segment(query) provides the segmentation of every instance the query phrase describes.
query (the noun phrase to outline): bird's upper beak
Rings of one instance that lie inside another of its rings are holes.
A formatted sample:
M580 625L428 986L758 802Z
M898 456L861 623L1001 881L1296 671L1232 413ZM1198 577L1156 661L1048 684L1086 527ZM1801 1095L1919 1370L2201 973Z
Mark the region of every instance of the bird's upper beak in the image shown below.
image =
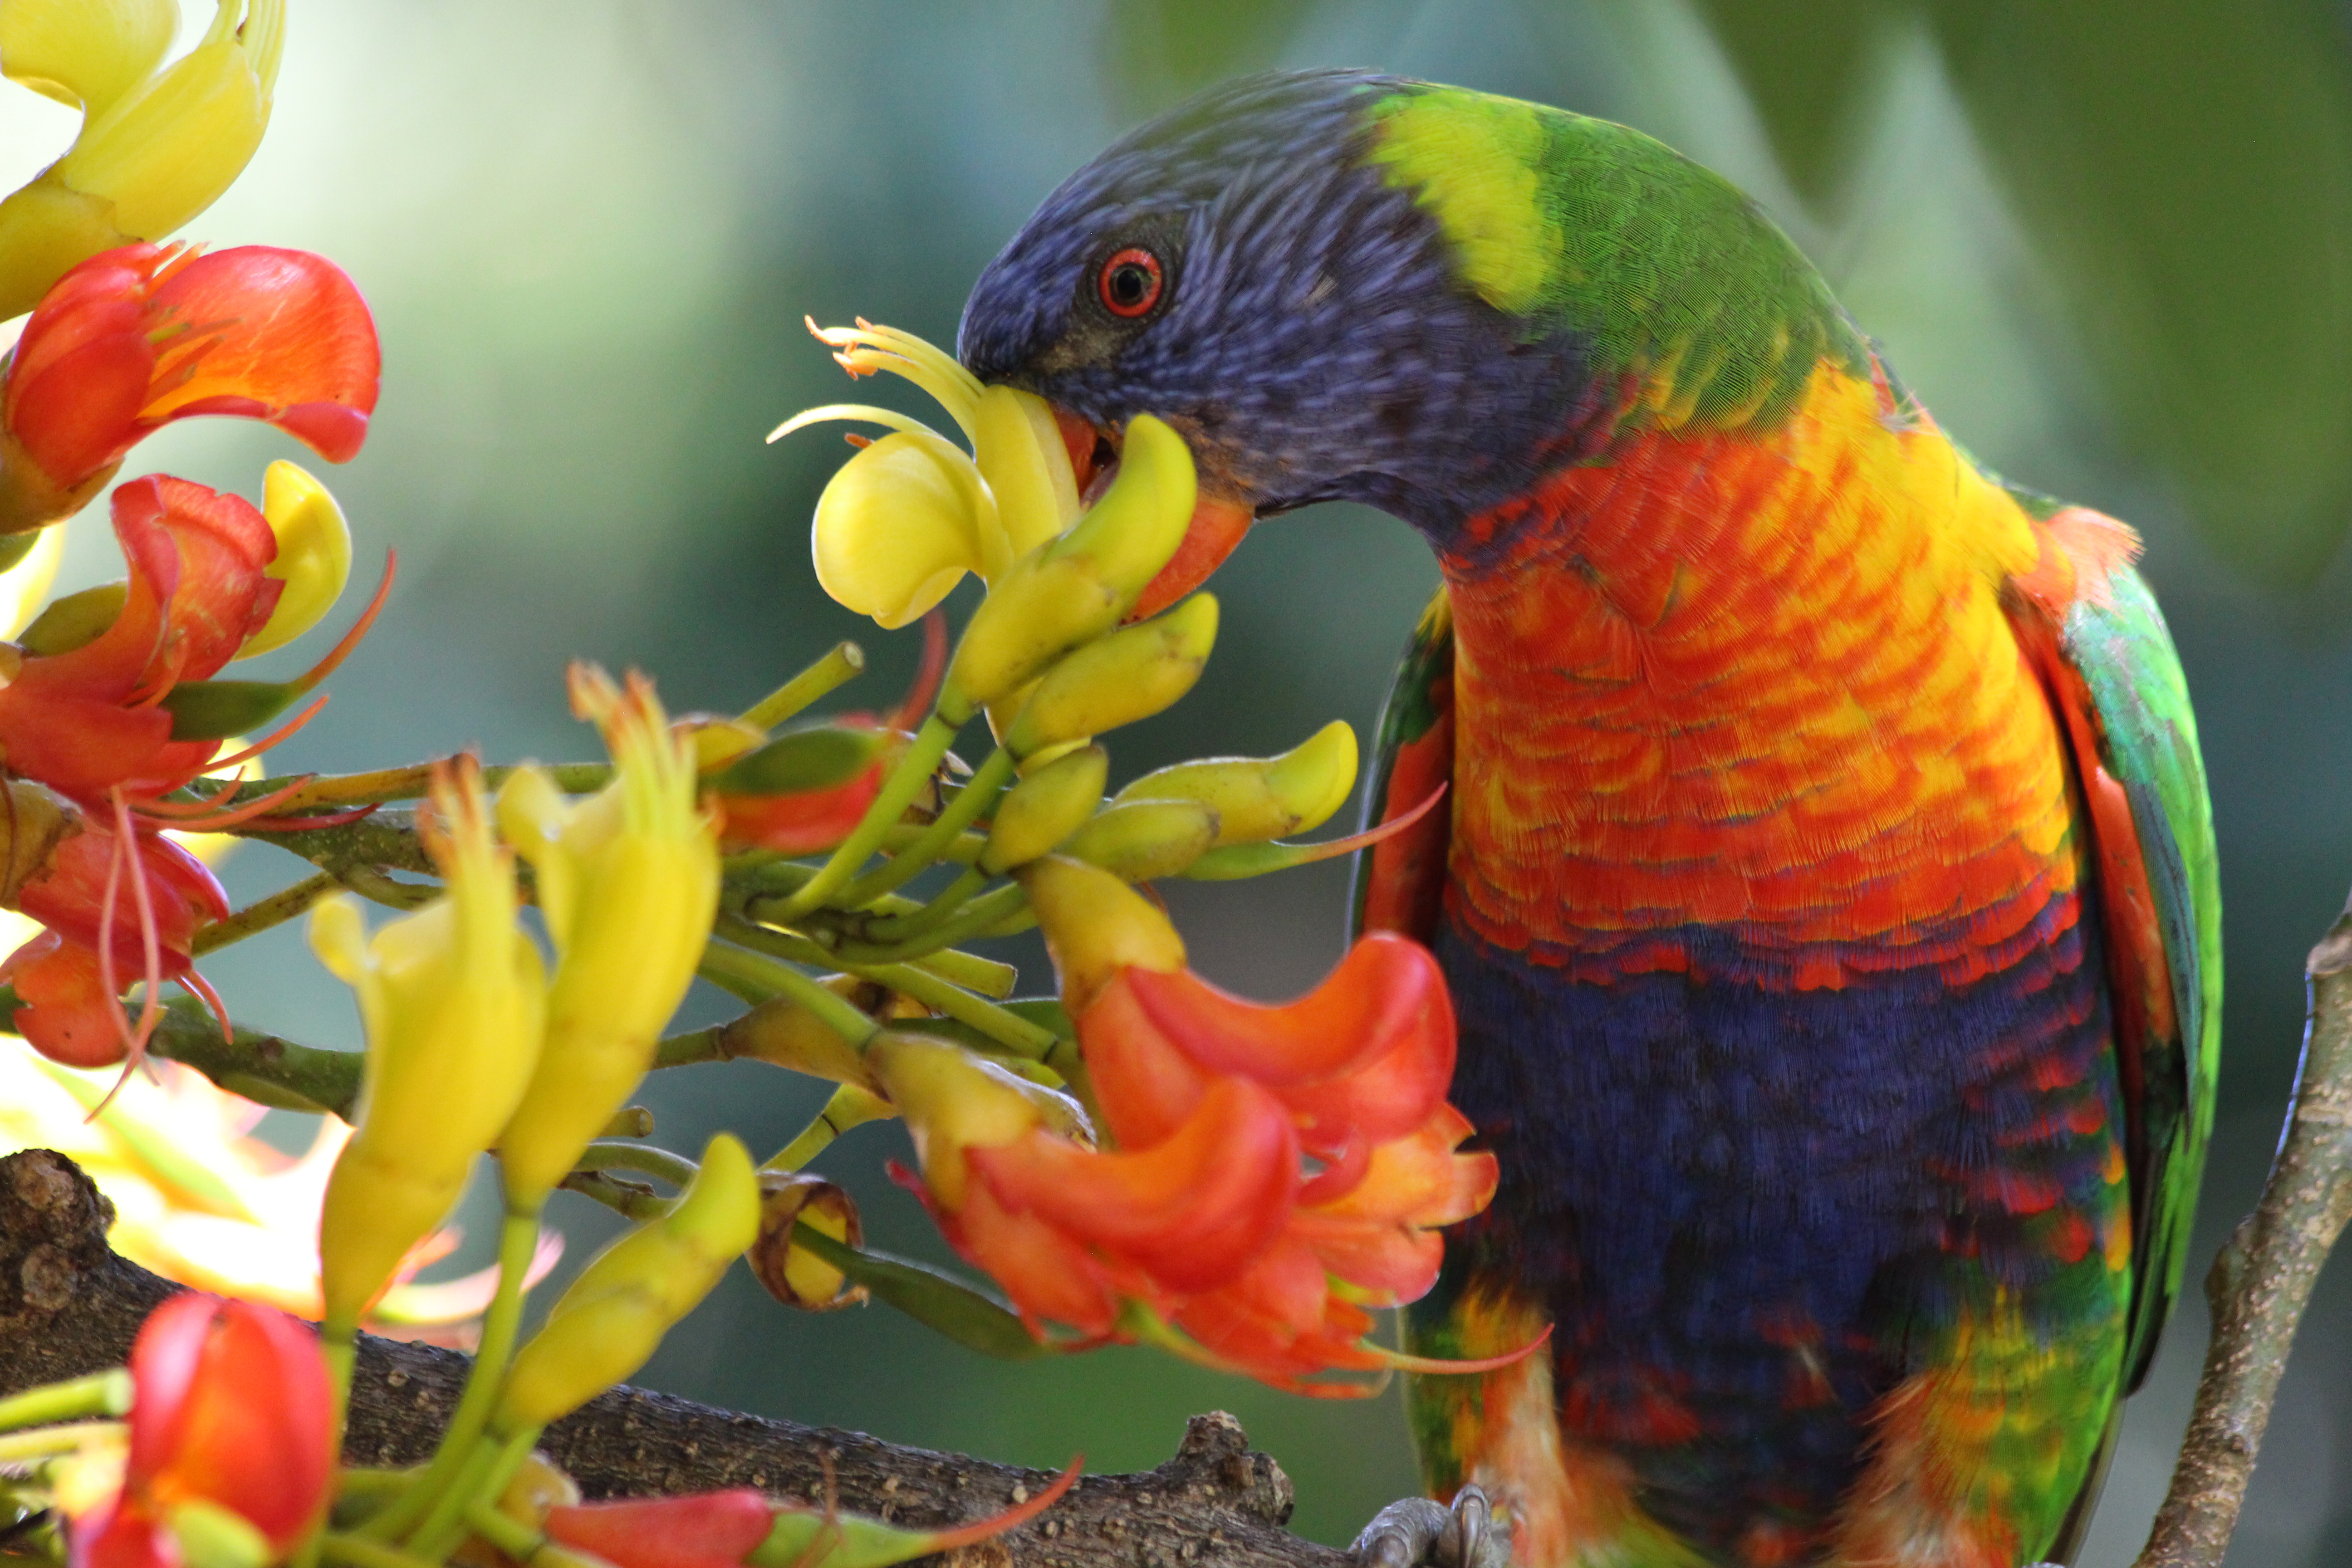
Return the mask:
M1254 520L1254 510L1246 501L1220 492L1212 475L1203 472L1189 529L1172 558L1146 588L1131 614L1132 620L1147 617L1175 603L1205 581L1239 544ZM1101 427L1056 404L1054 414L1072 462L1082 503L1090 507L1108 484L1118 468L1119 431Z

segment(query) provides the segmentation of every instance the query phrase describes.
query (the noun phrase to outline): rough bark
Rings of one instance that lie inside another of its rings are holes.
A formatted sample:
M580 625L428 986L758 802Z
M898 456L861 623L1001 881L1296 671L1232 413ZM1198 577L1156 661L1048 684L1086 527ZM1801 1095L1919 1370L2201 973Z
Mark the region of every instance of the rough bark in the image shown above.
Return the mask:
M782 1498L824 1502L829 1480L840 1507L916 1527L952 1525L1002 1510L1045 1485L1052 1474L887 1444L867 1436L729 1412L645 1390L620 1387L550 1428L541 1445L594 1497L751 1486ZM1346 1568L1344 1554L1286 1532L1293 1488L1271 1458L1249 1451L1240 1425L1222 1413L1193 1417L1174 1458L1148 1474L1086 1476L1069 1496L1021 1530L957 1554L966 1568ZM146 1312L179 1288L113 1255L104 1240L111 1207L71 1161L47 1150L0 1158L0 1394L121 1363ZM467 1359L456 1352L365 1337L354 1382L347 1456L354 1464L388 1465L422 1461L456 1400Z

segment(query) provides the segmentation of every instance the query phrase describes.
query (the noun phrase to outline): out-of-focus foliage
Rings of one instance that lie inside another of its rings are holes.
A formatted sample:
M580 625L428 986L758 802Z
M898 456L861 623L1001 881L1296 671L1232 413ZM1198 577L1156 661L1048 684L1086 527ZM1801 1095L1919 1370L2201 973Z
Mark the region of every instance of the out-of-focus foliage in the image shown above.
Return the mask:
M1835 214L1888 47L1906 26L1927 28L1981 146L2093 355L2105 395L2139 455L2179 485L2200 528L2222 557L2275 588L2305 586L2324 567L2352 520L2352 40L2339 9L2302 0L1700 0L1797 189L1823 215Z

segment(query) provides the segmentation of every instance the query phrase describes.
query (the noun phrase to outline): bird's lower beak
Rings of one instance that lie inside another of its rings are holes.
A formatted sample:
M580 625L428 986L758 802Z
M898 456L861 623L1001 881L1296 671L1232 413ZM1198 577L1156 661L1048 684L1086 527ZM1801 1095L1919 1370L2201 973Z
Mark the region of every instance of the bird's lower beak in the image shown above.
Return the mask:
M1218 493L1204 474L1188 531L1173 557L1145 589L1129 619L1150 616L1186 595L1206 580L1239 544L1254 520L1254 510L1245 501ZM1118 468L1117 432L1104 431L1087 419L1056 405L1055 419L1071 458L1082 500L1089 507L1108 486Z

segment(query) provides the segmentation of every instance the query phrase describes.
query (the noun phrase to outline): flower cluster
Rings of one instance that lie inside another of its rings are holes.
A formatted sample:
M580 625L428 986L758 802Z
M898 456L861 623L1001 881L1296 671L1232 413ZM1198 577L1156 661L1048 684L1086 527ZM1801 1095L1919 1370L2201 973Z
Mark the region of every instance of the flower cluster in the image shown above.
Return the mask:
M1433 959L1421 946L1386 933L1365 938L1315 992L1285 1006L1262 1006L1230 996L1189 972L1175 931L1147 901L1107 871L1054 858L1034 866L1024 879L1055 957L1108 1148L1090 1148L1003 1095L992 1121L896 1084L891 1056L877 1069L916 1131L928 1194L950 1240L1003 1285L1024 1313L1100 1339L1177 1330L1208 1360L1302 1392L1357 1392L1355 1385L1306 1383L1316 1372L1383 1368L1394 1355L1365 1342L1372 1309L1415 1299L1433 1283L1443 1249L1437 1229L1483 1209L1496 1182L1493 1155L1458 1152L1471 1127L1444 1099L1456 1048L1452 1011ZM970 1102L988 1091L967 1079L956 1098Z
M228 811L166 798L280 738L225 756L227 736L268 722L331 671L368 618L304 677L280 683L215 681L227 663L280 647L316 625L341 593L351 564L348 529L325 489L291 463L275 464L261 505L167 475L141 478L115 489L110 510L127 578L54 602L0 656L0 747L11 779L48 787L70 804L52 864L24 886L16 904L48 928L5 965L20 1001L13 1026L55 1059L89 1067L121 1060L144 1043L163 980L201 986L192 967L194 931L227 912L212 875L162 836L166 827L214 828L266 817L269 798ZM306 253L250 247L212 254L142 245L101 254L68 270L35 310L0 381L0 537L23 538L69 515L108 484L136 441L165 422L204 413L266 419L341 462L359 450L376 394L379 355L372 320L351 281L329 262ZM134 1027L116 1000L133 975L147 981L147 1006Z

